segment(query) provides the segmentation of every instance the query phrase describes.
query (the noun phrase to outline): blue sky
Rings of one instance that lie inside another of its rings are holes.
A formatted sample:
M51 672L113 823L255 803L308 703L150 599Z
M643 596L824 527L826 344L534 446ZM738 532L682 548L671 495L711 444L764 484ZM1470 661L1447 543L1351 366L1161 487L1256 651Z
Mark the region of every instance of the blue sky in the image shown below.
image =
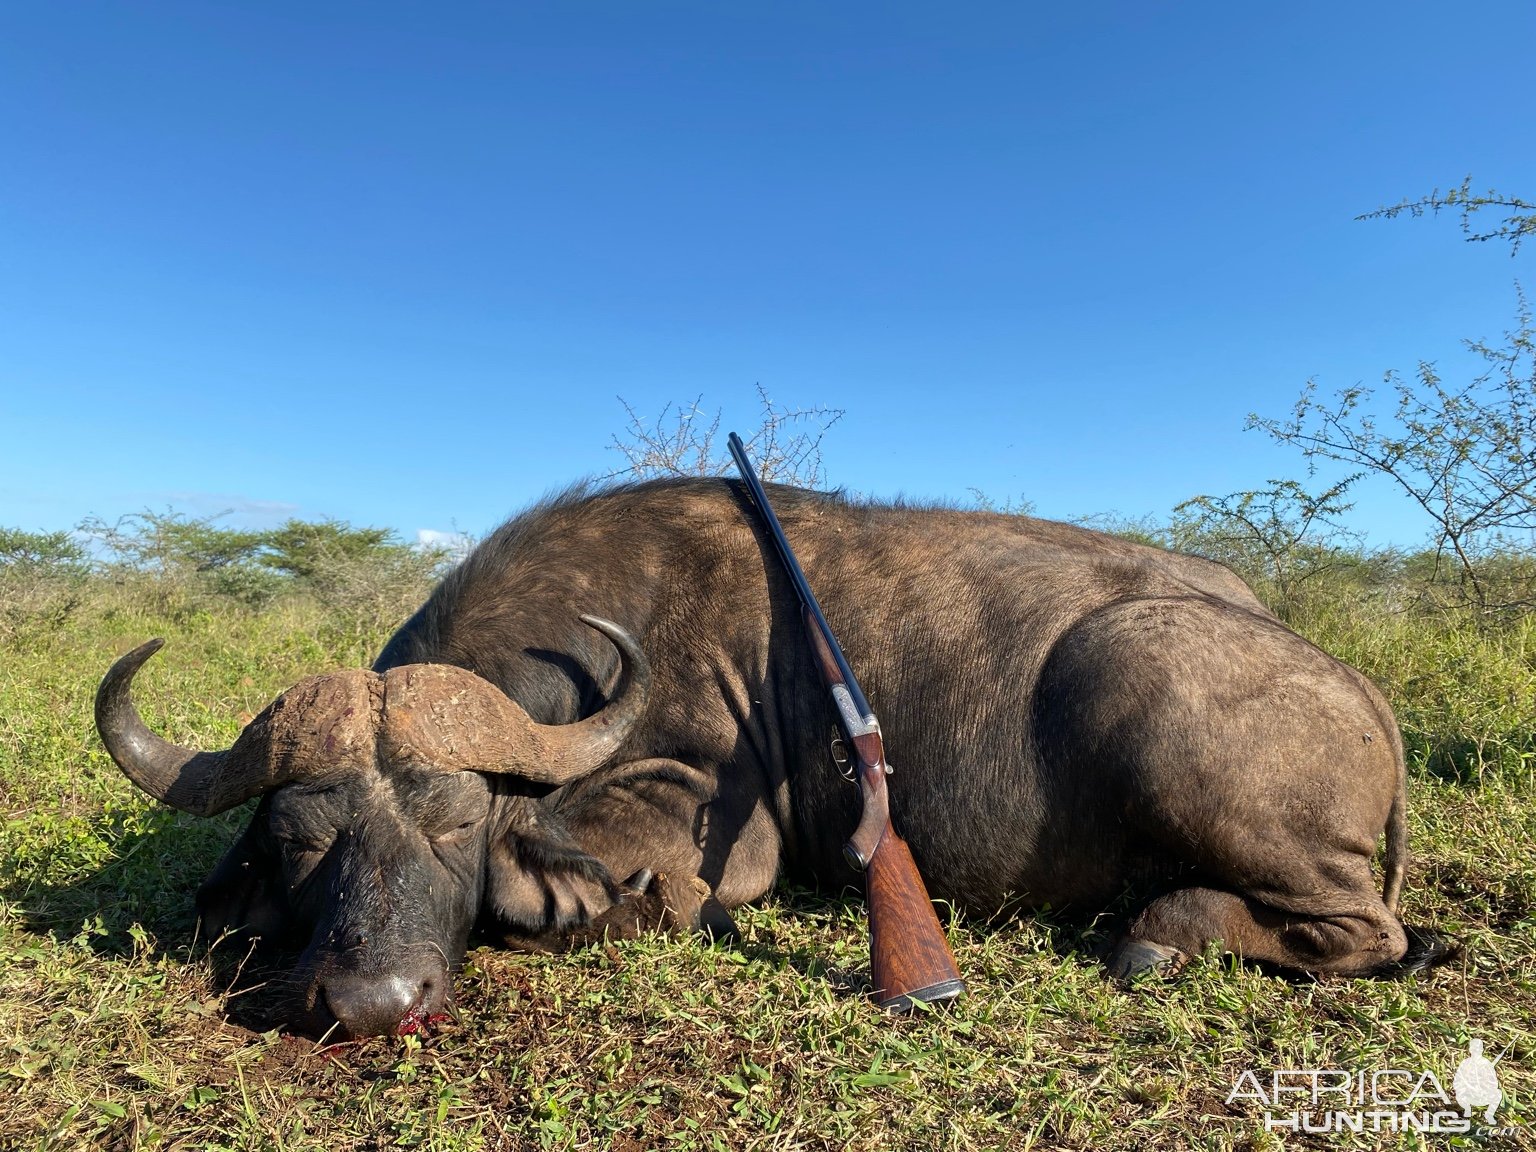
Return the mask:
M1242 428L1248 412L1284 415L1309 377L1329 391L1432 359L1454 375L1462 337L1496 337L1510 322L1524 255L1462 241L1454 221L1354 222L1360 212L1461 181L1536 195L1529 80L1536 5L1508 4L977 4L87 4L9 3L0 17L0 524L46 530L149 507L232 513L230 525L329 515L401 530L485 530L547 490L619 465L607 442L625 422L619 396L645 415L699 397L744 432L756 416L755 385L789 407L823 403L848 411L826 441L830 481L871 495L1032 501L1044 516L1166 514L1175 502L1304 472L1298 455ZM1417 543L1426 529L1404 500L1380 487L1363 489L1355 522L1376 542Z

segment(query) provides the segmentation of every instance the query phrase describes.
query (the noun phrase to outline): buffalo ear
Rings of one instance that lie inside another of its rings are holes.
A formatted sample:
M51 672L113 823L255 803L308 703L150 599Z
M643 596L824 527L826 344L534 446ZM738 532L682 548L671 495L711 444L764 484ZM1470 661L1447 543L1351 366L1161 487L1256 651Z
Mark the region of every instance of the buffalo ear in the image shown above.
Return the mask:
M258 813L198 890L196 904L203 937L210 945L229 933L245 938L256 937L275 944L286 933L286 902L279 895L281 864L267 836L258 833L256 827L263 817Z

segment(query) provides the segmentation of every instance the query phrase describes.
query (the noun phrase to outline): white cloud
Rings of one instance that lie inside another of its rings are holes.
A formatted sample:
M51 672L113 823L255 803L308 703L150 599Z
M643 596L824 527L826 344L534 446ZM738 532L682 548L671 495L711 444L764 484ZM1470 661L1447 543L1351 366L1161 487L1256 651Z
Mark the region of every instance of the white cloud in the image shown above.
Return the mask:
M459 559L465 556L472 549L474 541L468 534L456 531L445 531L424 528L416 530L416 547L423 549L439 549L445 551L451 558Z
M196 516L232 517L249 527L275 526L299 513L299 505L281 501L250 498L240 495L199 492L170 492L156 494L156 503L163 502L176 510Z

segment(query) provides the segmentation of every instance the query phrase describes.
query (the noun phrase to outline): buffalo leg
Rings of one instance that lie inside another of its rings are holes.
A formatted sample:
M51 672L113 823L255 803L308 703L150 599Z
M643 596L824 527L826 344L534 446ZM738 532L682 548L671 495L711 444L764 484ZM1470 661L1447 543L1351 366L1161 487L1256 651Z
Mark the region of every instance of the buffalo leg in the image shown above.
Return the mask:
M1221 941L1225 950L1241 957L1308 971L1356 975L1389 968L1408 950L1405 929L1378 899L1342 901L1331 913L1290 912L1226 890L1190 887L1154 899L1135 919L1109 961L1110 975L1123 981L1160 966L1176 968L1214 941Z
M594 918L585 930L577 929L574 939L583 943L592 935L629 938L651 931L699 930L716 939L735 939L737 928L728 911L720 905L709 885L696 876L675 876L654 872L647 868L623 886L620 900Z
M718 773L673 760L649 759L615 765L562 790L547 814L571 840L615 877L649 873L652 878L644 893L626 892L611 911L595 911L586 923L570 925L578 935L599 922L624 935L648 927L697 929L717 938L734 938L737 929L728 909L767 894L776 876L780 843L777 827L765 804L743 788L717 794Z

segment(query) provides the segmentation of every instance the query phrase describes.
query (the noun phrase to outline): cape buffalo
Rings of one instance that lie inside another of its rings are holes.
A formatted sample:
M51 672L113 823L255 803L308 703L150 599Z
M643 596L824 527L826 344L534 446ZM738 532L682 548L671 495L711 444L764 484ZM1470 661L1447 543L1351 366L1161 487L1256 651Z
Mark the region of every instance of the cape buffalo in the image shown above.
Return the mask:
M310 677L279 698L224 753L199 753L164 742L141 723L129 697L132 676L158 643L130 652L104 678L97 727L115 760L140 787L175 807L207 815L260 796L253 820L197 894L206 930L240 929L299 948L291 1022L314 1032L356 1036L413 1029L442 1009L473 924L546 937L674 924L731 932L730 908L765 896L780 875L837 888L857 881L840 854L858 803L828 757L835 715L811 662L794 594L739 484L701 478L574 491L534 507L487 537L389 641L373 668ZM1363 676L1287 630L1227 568L1074 526L1019 516L891 506L773 485L769 495L835 630L884 724L893 814L935 898L985 913L1010 904L1099 909L1130 888L1153 896L1130 921L1108 964L1117 977L1181 962L1215 940L1244 957L1317 972L1364 974L1404 964L1409 941L1395 913L1405 869L1404 770L1400 735L1385 699ZM1373 881L1372 856L1386 833L1384 894ZM1417 962L1444 950L1429 934Z

